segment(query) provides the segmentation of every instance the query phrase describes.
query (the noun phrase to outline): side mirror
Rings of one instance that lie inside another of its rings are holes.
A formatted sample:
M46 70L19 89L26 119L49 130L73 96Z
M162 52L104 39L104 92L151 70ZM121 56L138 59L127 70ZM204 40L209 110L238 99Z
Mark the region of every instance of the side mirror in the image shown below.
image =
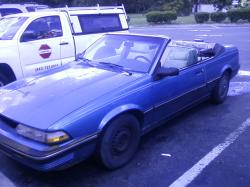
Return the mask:
M175 76L179 74L179 69L177 68L171 67L167 68L161 67L157 72L157 74L156 74L159 79L169 76Z

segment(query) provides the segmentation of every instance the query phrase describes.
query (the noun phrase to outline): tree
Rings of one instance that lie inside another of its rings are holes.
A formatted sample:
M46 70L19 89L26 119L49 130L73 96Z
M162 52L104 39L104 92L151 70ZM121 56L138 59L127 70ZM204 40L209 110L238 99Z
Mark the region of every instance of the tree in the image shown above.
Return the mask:
M191 1L201 1L199 0L1 0L2 3L20 3L35 2L43 4L46 4L52 7L61 7L66 5L71 6L95 6L96 4L100 4L101 6L110 5L119 5L124 4L125 8L128 13L143 13L147 12L151 10L166 10L177 11L178 15L182 14L186 15L190 13L191 11L192 6L193 2Z
M231 5L232 1L230 0L211 0L211 2L217 9L218 7L219 12L220 11L224 8L229 5Z

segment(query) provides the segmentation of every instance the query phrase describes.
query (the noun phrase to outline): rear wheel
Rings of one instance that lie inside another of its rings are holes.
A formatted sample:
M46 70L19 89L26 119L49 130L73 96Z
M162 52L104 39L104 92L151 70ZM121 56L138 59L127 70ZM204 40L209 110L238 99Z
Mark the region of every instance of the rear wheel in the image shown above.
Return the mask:
M218 104L223 103L226 98L228 93L230 80L230 76L228 72L225 72L219 80L216 85L212 93L212 97L211 98L214 103Z
M127 163L132 158L136 151L139 144L140 138L140 125L138 120L133 116L128 114L124 114L114 119L105 130L101 137L98 148L98 158L101 163L108 169L115 169L120 167Z

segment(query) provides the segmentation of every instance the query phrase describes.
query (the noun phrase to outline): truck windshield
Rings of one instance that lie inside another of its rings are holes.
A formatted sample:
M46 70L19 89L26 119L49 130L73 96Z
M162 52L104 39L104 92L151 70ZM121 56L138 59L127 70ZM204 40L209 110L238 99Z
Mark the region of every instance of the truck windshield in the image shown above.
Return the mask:
M7 17L0 19L0 39L3 40L12 40L16 34L17 32L23 24L28 18L26 17Z

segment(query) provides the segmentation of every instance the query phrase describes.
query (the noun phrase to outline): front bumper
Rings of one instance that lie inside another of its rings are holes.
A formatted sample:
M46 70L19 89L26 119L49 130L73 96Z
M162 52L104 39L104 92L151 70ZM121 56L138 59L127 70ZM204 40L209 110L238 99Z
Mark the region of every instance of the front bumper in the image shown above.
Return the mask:
M37 170L44 171L58 170L66 168L71 166L87 158L94 152L96 145L97 134L93 134L87 137L82 138L77 140L74 140L62 146L52 146L50 150L43 151L39 151L23 145L3 135L2 131L0 131L0 150L7 155L17 161L23 164L33 168Z

